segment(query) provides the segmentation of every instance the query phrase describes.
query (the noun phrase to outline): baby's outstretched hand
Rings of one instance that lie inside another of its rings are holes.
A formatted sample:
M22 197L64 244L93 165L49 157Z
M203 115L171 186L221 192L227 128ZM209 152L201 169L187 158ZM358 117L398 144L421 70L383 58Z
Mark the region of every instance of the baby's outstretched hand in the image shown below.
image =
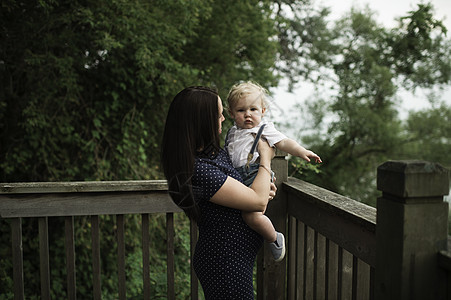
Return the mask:
M315 153L313 151L307 150L306 150L301 157L302 158L307 161L310 162L312 158L317 163L322 163L322 161L320 157Z

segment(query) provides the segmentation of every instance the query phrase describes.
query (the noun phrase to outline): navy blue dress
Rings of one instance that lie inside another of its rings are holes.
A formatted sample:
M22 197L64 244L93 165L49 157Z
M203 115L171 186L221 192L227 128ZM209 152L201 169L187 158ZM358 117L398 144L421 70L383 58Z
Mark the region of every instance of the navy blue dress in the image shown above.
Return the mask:
M240 175L233 167L227 152L221 149L215 158L196 158L195 166L192 181L195 198L199 205L201 213L201 217L198 223L199 231L199 237L195 250L193 262L194 268L202 286L206 299L254 299L253 290L253 268L257 253L263 243L263 238L253 230L243 221L240 210L230 208L218 205L209 201L212 196L219 190L229 176L241 181Z

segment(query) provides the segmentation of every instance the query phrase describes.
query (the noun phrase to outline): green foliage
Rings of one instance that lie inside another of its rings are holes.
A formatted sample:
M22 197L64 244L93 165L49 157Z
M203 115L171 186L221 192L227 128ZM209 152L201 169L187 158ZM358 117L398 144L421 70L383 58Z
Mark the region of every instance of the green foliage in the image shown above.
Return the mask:
M159 145L167 108L174 94L187 85L206 84L218 87L223 94L236 81L253 77L264 85L276 84L276 78L272 71L277 49L277 41L268 39L276 33L270 17L271 9L267 3L256 1L237 2L233 4L209 0L157 2L115 0L111 1L41 1L37 4L12 1L2 4L1 93L0 114L1 118L0 181L104 180L160 178L159 163Z
M433 7L429 4L418 4L418 9L415 11L410 11L408 16L399 19L400 26L392 31L393 35L388 38L388 45L393 52L392 64L395 64L396 72L405 76L405 84L411 87L417 86L426 87L439 84L445 84L449 82L450 74L450 61L449 57L450 41L445 39L447 30L441 21L437 20L433 17Z
M277 67L277 71L289 80L289 90L291 90L300 79L307 78L313 82L320 80L318 71L329 59L326 50L330 45L330 31L327 27L326 17L331 11L326 8L317 9L314 5L314 1L305 0L301 1L278 1L275 8L275 18L280 49L278 54L279 58Z
M410 113L406 122L404 143L401 154L405 157L410 158L415 157L419 159L439 162L448 168L451 167L451 107L443 103L438 103L428 110L415 112Z
M159 144L169 103L177 92L188 85L210 85L217 88L224 98L228 88L239 80L253 79L265 85L276 85L277 77L273 72L278 46L270 1L255 0L232 2L205 0L183 1L126 1L122 0L90 1L41 0L36 2L10 1L2 2L0 13L0 182L35 181L156 179L163 178L159 169ZM101 217L102 293L105 299L117 298L117 276L114 220L108 216ZM75 228L78 297L89 298L92 289L90 233L90 220L84 217L75 219ZM62 219L51 219L51 280L52 298L66 299L63 224ZM140 266L139 220L132 216L126 220L128 297L139 297L142 293ZM152 252L152 294L162 298L166 296L165 263L166 259L164 217L152 217L152 238L156 249ZM36 219L24 220L24 243L26 294L31 299L39 294L38 262L31 257L38 251ZM187 221L177 216L176 255L176 294L179 299L188 298L188 246ZM0 294L9 297L12 290L12 268L10 259L10 235L7 221L1 220L1 252Z
M302 175L306 173L312 174L311 173L317 174L321 172L320 165L316 164L309 163L302 159L298 157L291 157L289 160L290 164L289 168L290 170L288 176L293 176L298 175L296 176Z
M389 158L428 158L450 165L449 108L440 103L428 111L411 114L405 125L397 120L395 93L400 86L410 89L448 84L451 76L450 43L445 36L446 28L432 16L432 5L420 5L391 30L382 27L375 22L370 11L352 11L331 28L326 21L328 8L315 9L310 1L227 1L211 0L175 1L107 0L93 1L41 0L36 2L2 1L0 15L0 182L36 181L162 179L159 167L159 145L168 106L175 93L189 85L208 85L216 87L224 100L229 87L238 81L253 79L268 88L276 85L280 76L288 77L291 88L298 81L307 79L319 85L332 79L336 90L331 98L323 96L309 102L311 126L302 139L325 160L321 166L306 164L295 158L290 161L290 172L299 177L362 201L374 198L375 167ZM116 228L113 216L101 216L102 294L104 299L117 298ZM127 298L140 298L142 294L141 271L140 220L138 216L126 216L126 232ZM159 298L166 297L166 280L165 219L162 214L151 217L151 273L152 294ZM86 217L75 217L75 230L78 297L89 298L92 290L90 231L90 220ZM52 298L65 299L64 218L49 219ZM39 262L34 259L39 248L36 219L24 219L23 228L24 265L27 299L39 299ZM176 215L176 299L189 299L189 246L188 223L184 215ZM8 220L0 219L0 298L9 300L12 296L12 269L9 225Z
M225 1L213 1L211 7L211 17L200 19L203 25L194 38L188 41L184 49L184 53L191 53L186 58L187 62L199 70L203 83L216 86L225 99L229 88L239 80L252 79L265 86L274 86L277 82L273 72L274 65L278 48L276 40L271 38L276 35L274 22L271 18L272 10L269 1L252 1L239 1L232 3Z
M329 59L321 62L328 79L333 81L335 90L328 99L323 95L309 100L307 105L314 127L303 136L303 141L324 159L320 173L304 172L297 176L334 191L373 205L378 193L375 187L376 167L388 159L427 159L449 164L450 143L449 138L449 108L444 105L428 111L412 114L406 125L398 120L396 91L401 87L413 90L417 87L429 88L449 83L451 78L449 70L451 66L449 41L445 37L446 30L441 23L433 18L431 5L419 5L417 11L409 12L408 16L401 18L398 28L388 30L375 22L369 10L360 11L354 10L334 24L330 32L324 39L330 43L322 49Z

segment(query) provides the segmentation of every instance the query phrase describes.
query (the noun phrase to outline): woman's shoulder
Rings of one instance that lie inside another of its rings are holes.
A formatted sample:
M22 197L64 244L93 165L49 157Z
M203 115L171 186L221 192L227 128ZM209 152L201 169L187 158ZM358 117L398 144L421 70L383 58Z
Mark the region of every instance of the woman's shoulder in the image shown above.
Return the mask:
M213 153L207 154L209 155L204 155L200 154L195 157L195 169L200 167L207 166L215 166L217 167L223 165L227 165L227 161L225 159L227 156L224 149L220 148Z
M197 156L195 162L195 173L201 173L200 176L217 176L215 175L221 176L221 174L228 176L236 177L232 163L228 154L224 148L220 148L217 153L214 157L203 157Z

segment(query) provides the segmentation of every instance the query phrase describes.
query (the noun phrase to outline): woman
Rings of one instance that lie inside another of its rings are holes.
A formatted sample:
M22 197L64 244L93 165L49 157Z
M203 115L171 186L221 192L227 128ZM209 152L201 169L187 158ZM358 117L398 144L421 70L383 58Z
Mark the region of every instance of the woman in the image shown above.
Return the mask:
M251 187L245 187L240 176L234 168L226 151L220 148L219 136L222 129L221 125L224 119L221 99L215 91L204 87L189 87L177 94L170 106L165 127L162 146L162 163L164 172L168 182L169 192L174 202L185 211L188 216L199 225L199 237L195 250L193 262L195 271L201 283L206 299L253 299L253 289L252 272L256 255L262 244L263 240L261 236L246 225L241 216L241 211L264 212L268 202L275 195L276 187L270 183L270 167L274 152L266 142L259 141L260 164L262 165Z

